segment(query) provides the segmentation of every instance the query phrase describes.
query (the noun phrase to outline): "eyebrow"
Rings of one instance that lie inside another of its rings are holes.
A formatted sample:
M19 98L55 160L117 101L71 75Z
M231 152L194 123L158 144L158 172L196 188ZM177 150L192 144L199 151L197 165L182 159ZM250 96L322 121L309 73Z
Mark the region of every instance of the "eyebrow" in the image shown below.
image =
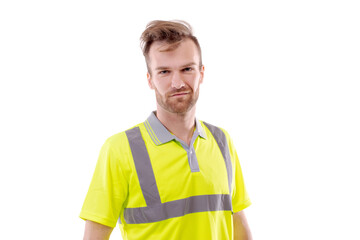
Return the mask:
M188 63L184 65L183 65L179 68L183 68L195 65L198 65L194 62L189 62L191 63ZM157 70L155 71L168 69L171 67L165 66L160 66L154 69Z

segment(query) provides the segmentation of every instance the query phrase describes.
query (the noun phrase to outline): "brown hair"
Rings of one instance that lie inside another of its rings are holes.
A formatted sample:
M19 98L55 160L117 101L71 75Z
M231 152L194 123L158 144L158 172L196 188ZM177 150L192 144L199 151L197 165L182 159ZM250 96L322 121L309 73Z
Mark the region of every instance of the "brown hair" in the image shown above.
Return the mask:
M148 64L149 60L149 51L151 46L153 42L158 41L165 41L169 46L163 51L170 51L177 48L182 41L187 38L192 40L194 42L198 49L200 57L199 68L201 68L202 64L201 49L197 38L193 35L191 26L187 22L178 20L168 21L155 20L148 23L145 30L142 34L140 38L141 42L141 46L146 62L148 71L150 74L150 69Z

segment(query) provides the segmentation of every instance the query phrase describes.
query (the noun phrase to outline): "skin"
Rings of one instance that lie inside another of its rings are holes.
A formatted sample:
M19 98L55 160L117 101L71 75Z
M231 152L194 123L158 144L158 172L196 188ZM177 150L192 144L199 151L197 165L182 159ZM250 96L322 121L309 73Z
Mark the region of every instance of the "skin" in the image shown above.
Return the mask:
M237 212L233 214L233 218L234 234L234 240L252 240L253 238L245 215L244 210L243 211Z
M156 116L169 131L189 145L191 140L195 125L195 119L196 103L199 96L200 86L203 82L204 74L204 66L199 66L200 56L197 47L190 39L185 39L178 47L170 51L166 51L168 45L163 42L154 42L151 47L149 53L149 71L147 74L148 86L155 92L157 104ZM86 222L84 240L105 240L109 239L111 232L114 229L88 220ZM234 236L234 240L252 240L251 233L244 212L242 211L233 214Z
M113 228L107 226L88 220L86 220L85 227L84 240L108 240L110 237Z
M171 51L164 51L168 45L163 42L155 42L151 47L149 53L149 67L151 73L147 73L149 87L155 91L157 102L157 117L169 131L189 145L194 128L196 105L197 100L199 95L200 85L203 81L204 73L204 66L199 66L200 56L196 46L190 39L186 39L175 49Z

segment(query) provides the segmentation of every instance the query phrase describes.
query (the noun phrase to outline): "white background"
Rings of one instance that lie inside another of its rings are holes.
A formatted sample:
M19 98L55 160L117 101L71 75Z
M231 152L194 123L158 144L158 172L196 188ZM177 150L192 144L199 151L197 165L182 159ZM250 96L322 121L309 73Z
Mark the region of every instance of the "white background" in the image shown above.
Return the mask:
M15 1L5 0L0 2L0 122L0 180L1 194L0 203L1 239L82 239L84 223L78 216L90 182L100 148L108 137L143 121L155 107L154 93L147 87L145 63L139 45L139 38L147 23L155 19L180 19L188 21L193 27L202 47L205 76L198 104L198 118L225 128L229 131L236 145L253 205L245 210L255 239L360 239L359 177L360 143L360 43L360 10L355 0L329 1L312 0L294 1L243 1L238 3L227 1L94 1L67 0L63 1ZM113 232L111 239L121 239L118 227Z

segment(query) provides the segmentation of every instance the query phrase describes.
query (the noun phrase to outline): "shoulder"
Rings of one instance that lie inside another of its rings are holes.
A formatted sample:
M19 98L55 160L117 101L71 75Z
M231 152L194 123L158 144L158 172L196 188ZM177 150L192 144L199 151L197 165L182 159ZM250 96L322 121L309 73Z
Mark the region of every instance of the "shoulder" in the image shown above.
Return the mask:
M128 131L137 127L142 128L143 122L132 127L127 129L124 131L114 134L106 139L102 147L102 151L111 151L111 152L120 154L121 153L123 154L129 151L129 145L128 141L127 132Z
M233 152L235 149L232 139L230 136L230 135L227 130L222 127L218 126L208 123L205 121L200 121L205 132L207 136L213 136L214 138L224 142L225 145L228 145L230 152Z
M116 145L114 146L120 145L125 143L123 142L127 142L127 131L128 131L135 128L142 128L143 123L140 123L136 125L121 132L115 134L111 136L106 139L105 144L106 144L110 146Z
M121 132L115 134L107 138L101 148L98 160L98 166L105 169L112 169L112 171L118 171L118 175L128 176L132 170L132 167L130 159L132 159L131 151L126 133L129 130L138 127L142 124L138 124L133 127Z
M211 133L212 135L217 134L223 135L228 139L230 140L230 136L227 130L226 130L222 127L214 125L205 121L200 121L200 122L202 126L206 132L207 133Z

